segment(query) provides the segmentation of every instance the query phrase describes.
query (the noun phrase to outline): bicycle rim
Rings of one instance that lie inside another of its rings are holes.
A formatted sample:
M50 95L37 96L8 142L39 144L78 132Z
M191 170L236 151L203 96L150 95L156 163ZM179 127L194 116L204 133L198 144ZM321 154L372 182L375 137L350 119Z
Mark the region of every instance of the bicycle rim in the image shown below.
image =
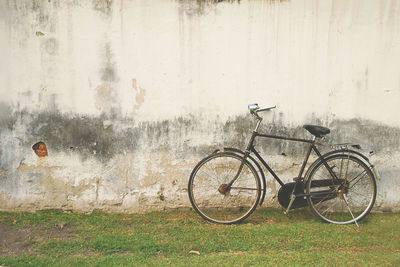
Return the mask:
M346 224L358 222L368 214L374 205L376 196L376 184L374 176L370 169L367 165L357 158L346 154L332 155L325 160L339 180L335 182L325 165L321 162L315 166L311 172L307 184L307 193L311 195L308 200L313 213L326 222L337 224Z
M203 159L194 169L189 180L189 198L195 211L205 219L215 223L230 224L240 222L249 216L254 210L259 202L260 194L260 182L256 171L249 162L246 161L238 178L233 184L230 190L224 194L220 192L221 185L226 185L233 179L237 172L242 161L242 157L232 153L219 153Z

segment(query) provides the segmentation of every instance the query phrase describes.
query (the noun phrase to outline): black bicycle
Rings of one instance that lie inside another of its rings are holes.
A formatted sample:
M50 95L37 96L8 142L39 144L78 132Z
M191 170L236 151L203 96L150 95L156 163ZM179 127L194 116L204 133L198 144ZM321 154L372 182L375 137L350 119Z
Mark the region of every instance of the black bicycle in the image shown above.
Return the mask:
M309 131L313 136L311 140L286 137L259 133L258 130L262 119L257 113L270 110L276 107L260 108L257 104L253 104L248 106L251 114L255 117L257 122L245 152L234 148L226 148L222 151L217 150L203 159L196 165L191 174L188 185L188 192L190 201L194 209L200 216L209 221L224 224L239 223L248 217L256 208L259 203L260 207L264 200L266 192L266 181L264 172L260 165L260 162L281 186L278 195L278 201L285 209L284 214L289 215L291 209L304 207L309 205L313 213L325 222L339 224L357 223L370 212L375 202L376 194L376 179L377 173L367 157L351 148L359 149L359 146L347 143L331 146L335 149L323 155L317 150L318 140L331 132L328 128L312 125L304 125L305 129ZM284 184L277 175L254 148L254 142L257 137L277 139L308 143L308 149L298 175L293 182ZM312 150L319 156L310 166L304 174L305 168Z

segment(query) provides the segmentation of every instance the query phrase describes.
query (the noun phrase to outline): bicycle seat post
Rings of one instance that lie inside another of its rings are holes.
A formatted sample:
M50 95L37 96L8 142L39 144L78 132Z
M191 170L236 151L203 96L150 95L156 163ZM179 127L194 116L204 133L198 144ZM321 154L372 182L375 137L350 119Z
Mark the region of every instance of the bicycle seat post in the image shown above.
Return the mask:
M311 142L309 142L309 146L306 153L299 175L295 178L295 182L296 182L293 188L292 192L290 196L290 200L289 204L287 208L283 213L289 218L290 218L289 212L291 208L291 207L294 202L296 198L295 192L298 185L298 183L302 183L304 182L302 176L312 150L312 147L315 145L316 141L316 136L313 136L311 140Z

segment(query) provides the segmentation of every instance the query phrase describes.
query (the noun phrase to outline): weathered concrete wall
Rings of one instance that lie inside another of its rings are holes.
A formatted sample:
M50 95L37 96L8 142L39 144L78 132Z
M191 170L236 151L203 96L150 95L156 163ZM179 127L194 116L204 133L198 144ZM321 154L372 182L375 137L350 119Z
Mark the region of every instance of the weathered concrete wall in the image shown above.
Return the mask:
M189 206L186 188L189 174L197 161L217 148L224 146L236 146L243 149L254 123L246 113L247 104L257 102L262 105L278 104L278 109L264 117L263 130L302 137L309 135L300 126L305 123L317 123L331 128L330 140L334 142L351 141L360 143L366 153L373 151L372 161L377 164L380 175L376 210L400 210L400 166L400 121L398 117L400 102L400 1L393 0L345 1L193 1L97 0L77 1L45 0L23 1L7 0L0 3L0 210L32 210L55 208L89 211L95 209L113 211L136 212ZM263 154L271 156L271 163L287 181L295 176L303 146L291 143L268 142L261 145ZM46 144L49 156L39 158L31 147L40 140ZM266 205L273 205L278 185L270 178Z

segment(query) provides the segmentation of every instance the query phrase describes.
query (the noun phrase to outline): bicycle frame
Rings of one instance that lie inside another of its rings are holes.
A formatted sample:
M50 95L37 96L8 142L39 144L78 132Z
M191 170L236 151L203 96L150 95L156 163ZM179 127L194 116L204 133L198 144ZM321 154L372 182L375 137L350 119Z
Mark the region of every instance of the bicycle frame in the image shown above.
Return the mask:
M254 137L252 141L251 140L251 145L249 151L255 155L256 157L272 175L277 182L283 187L284 184L279 177L262 157L255 149L253 145L255 138L258 137L274 139L278 139L290 141L301 142L310 144L308 148L297 178L299 178L295 181L300 181L312 151L316 153L319 159L321 159L331 175L332 175L333 179L338 180L336 175L327 164L322 155L315 145L315 137L311 140L292 138L281 136L262 134L257 133L253 133Z
M299 182L304 183L302 176L312 151L313 151L317 154L318 158L317 160L321 160L332 177L335 182L340 180L332 170L316 146L316 137L314 136L311 140L274 135L266 134L262 134L258 132L259 127L262 120L262 118L257 116L257 123L246 149L244 153L242 162L236 174L227 186L227 191L238 178L241 172L245 162L252 152L256 157L271 174L274 178L281 186L285 185L279 177L268 164L263 158L255 149L254 142L257 137L264 138L277 139L297 142L308 143L309 145L304 159L298 175L295 181L295 185L293 189L289 205L286 213L288 213L292 204L296 197L308 197L312 194L307 194L303 192L302 194L294 194L294 193ZM262 198L264 200L265 188Z
M293 138L282 136L263 134L258 133L258 129L259 123L258 123L255 130L254 130L244 155L242 163L236 175L228 185L232 185L239 175L242 169L244 163L248 156L253 153L256 157L263 165L272 175L277 182L282 186L285 185L279 177L262 157L255 149L254 142L257 137L284 140L298 142L308 143L309 145L299 173L297 181L300 181L311 153L312 150L318 155L318 159L322 160L325 166L328 170L331 176L337 181L338 179L335 173L334 173L326 162L322 155L315 145L316 144L315 137L311 140L295 138Z

